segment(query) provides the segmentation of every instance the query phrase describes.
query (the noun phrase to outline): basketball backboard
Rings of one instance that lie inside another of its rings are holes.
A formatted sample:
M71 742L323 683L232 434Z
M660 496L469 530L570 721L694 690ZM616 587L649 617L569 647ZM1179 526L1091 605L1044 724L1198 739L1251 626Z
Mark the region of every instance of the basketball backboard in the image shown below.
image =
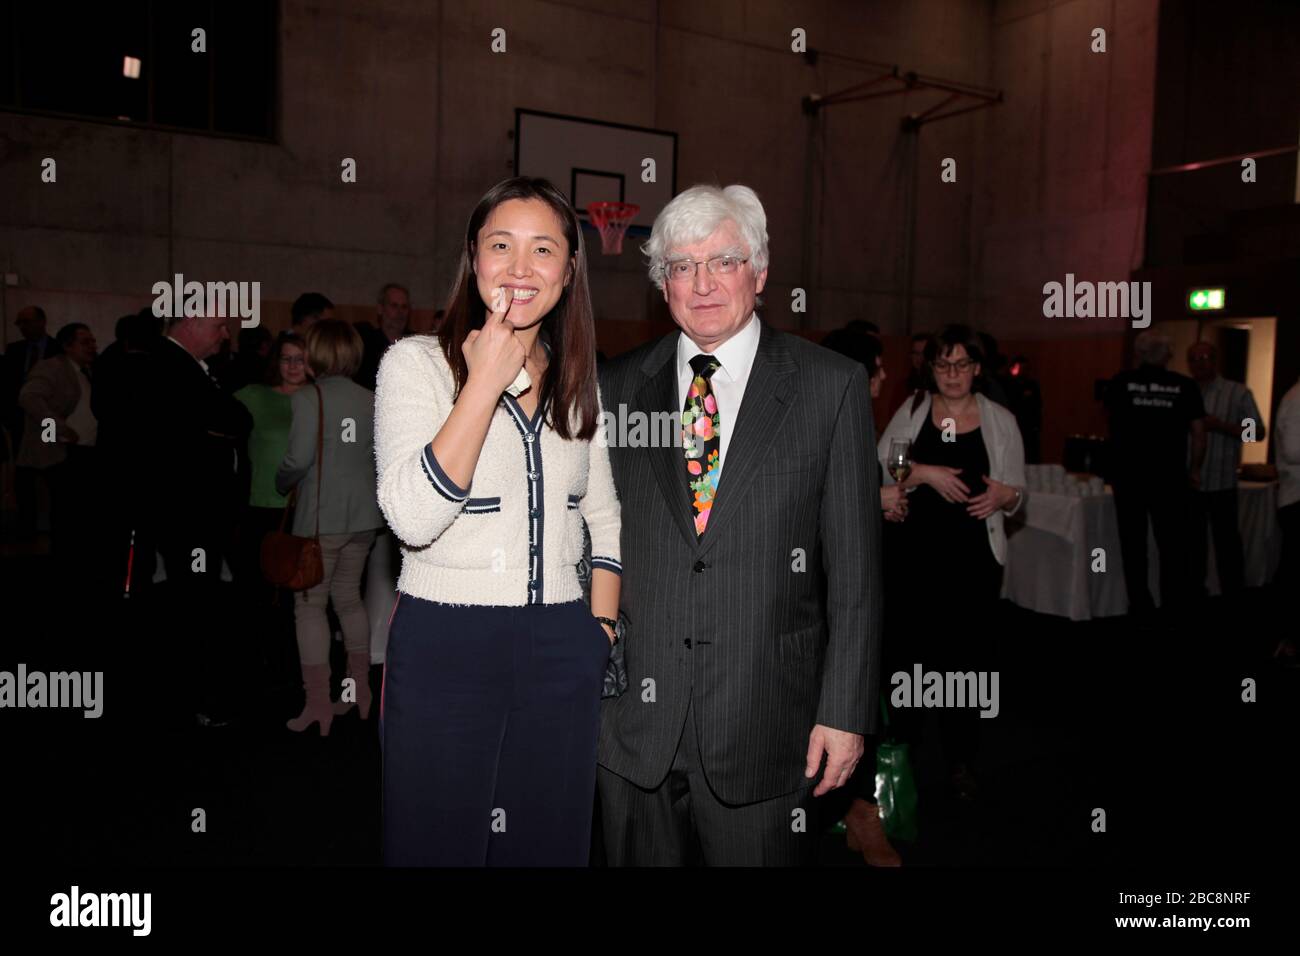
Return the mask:
M515 144L515 174L546 178L567 194L581 220L588 224L587 205L597 201L616 201L637 204L640 208L628 231L632 235L648 236L655 217L676 192L677 136L674 132L517 108L516 113ZM645 181L646 159L653 159L653 181Z

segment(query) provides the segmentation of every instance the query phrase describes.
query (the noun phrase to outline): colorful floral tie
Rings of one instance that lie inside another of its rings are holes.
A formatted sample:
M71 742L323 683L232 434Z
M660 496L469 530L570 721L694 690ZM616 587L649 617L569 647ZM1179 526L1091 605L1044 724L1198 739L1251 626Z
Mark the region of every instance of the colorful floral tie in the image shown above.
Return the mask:
M682 414L682 433L689 487L693 495L694 521L697 537L705 531L716 492L720 462L720 423L716 399L711 387L711 377L720 364L713 355L697 354L690 361L694 376L688 391Z

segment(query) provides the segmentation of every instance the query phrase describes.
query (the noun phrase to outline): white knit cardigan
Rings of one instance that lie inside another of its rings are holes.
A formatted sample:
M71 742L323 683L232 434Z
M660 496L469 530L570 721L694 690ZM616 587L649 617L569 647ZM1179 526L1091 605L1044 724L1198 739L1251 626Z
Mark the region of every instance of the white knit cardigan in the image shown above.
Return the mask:
M386 351L379 368L376 392L375 443L379 507L402 544L401 592L440 603L507 606L560 603L582 598L576 567L584 551L580 517L586 520L592 542L592 566L620 573L620 513L606 446L598 441L563 440L537 416L530 422L515 399L504 393L493 415L469 488L459 487L434 458L430 444L453 408L454 379L437 336L419 335L400 339Z

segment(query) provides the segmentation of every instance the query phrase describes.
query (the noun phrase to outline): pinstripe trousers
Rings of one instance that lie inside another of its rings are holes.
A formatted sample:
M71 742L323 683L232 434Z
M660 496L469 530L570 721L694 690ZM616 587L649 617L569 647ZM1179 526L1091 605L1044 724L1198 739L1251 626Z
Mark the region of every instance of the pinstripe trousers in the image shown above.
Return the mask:
M779 797L742 805L725 804L712 792L700 760L692 705L688 705L684 724L669 774L657 788L645 789L600 766L597 774L607 861L610 866L804 866L814 862L819 831L811 794L820 775L810 780L806 787Z

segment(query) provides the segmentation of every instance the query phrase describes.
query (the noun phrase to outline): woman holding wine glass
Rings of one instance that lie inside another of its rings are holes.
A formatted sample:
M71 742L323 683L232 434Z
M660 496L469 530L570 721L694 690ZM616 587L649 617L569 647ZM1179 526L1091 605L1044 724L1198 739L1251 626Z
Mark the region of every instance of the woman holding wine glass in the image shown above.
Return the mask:
M956 671L978 670L985 659L986 634L999 597L1007 547L1004 520L1019 509L1024 499L1024 455L1022 437L1013 414L980 394L982 351L978 337L967 325L951 325L926 345L925 367L930 373L927 388L906 401L883 432L877 448L883 465L893 472L887 482L911 490L904 549L917 640L912 643L925 670ZM954 785L960 798L973 799L976 785L971 770L977 735L978 709L947 710L940 721ZM904 474L909 453L895 442L910 442L910 473Z
M891 440L884 471L893 479L893 483L885 484L881 474L881 497L885 520L901 521L905 518L907 501L906 494L914 486L905 484L911 472L911 440L900 438ZM872 393L874 398L878 389ZM882 370L881 377L885 376Z

